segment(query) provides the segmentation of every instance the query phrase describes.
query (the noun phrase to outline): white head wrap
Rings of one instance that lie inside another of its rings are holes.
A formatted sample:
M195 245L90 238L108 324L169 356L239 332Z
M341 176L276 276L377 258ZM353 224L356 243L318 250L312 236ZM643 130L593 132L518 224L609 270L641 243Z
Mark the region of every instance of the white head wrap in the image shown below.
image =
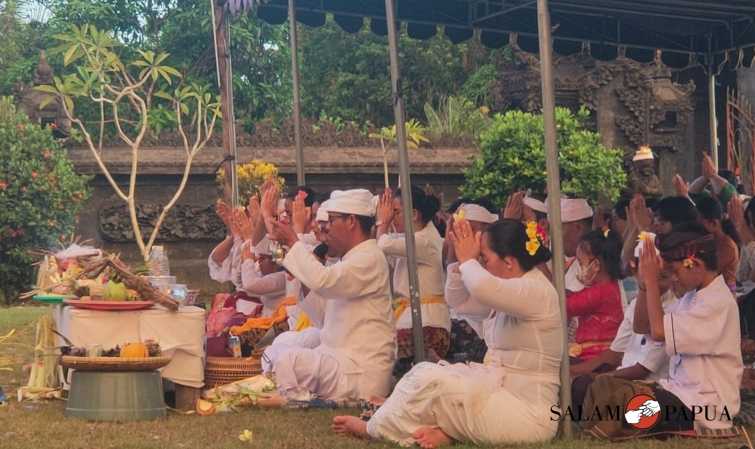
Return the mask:
M459 206L456 213L462 212L465 220L491 224L498 221L498 216L489 212L486 208L476 204L470 204L464 203Z
M536 199L532 197L525 197L523 200L524 205L537 212L543 213L547 213L547 205L542 201Z
M328 208L330 204L330 200L327 200L320 204L320 205L317 211L316 216L316 221L319 222L327 222L329 219Z
M376 211L373 205L373 197L372 193L364 189L354 189L352 190L343 191L337 190L332 192L330 198L328 206L328 212L350 214L361 216L374 217Z
M267 236L265 236L253 249L254 254L258 256L266 255L271 257L272 253L270 247L271 242Z
M561 209L561 215L562 223L567 223L579 221L593 217L593 210L585 199L576 199L562 198L560 203Z

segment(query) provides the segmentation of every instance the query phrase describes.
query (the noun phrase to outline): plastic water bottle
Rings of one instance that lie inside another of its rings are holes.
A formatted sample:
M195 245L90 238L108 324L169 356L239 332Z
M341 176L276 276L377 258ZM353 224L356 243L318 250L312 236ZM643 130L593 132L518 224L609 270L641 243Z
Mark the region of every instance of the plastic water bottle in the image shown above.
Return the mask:
M169 276L170 274L169 263L167 254L163 246L153 246L150 252L150 270L153 276Z

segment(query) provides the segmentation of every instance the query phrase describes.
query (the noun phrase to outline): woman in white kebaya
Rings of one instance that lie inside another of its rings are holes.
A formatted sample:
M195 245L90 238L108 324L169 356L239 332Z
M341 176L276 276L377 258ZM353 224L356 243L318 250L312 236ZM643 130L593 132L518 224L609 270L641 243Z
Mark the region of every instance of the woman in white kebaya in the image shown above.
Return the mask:
M540 442L552 439L556 434L558 422L551 420L551 407L558 402L559 370L563 354L564 329L561 318L557 293L551 283L536 266L548 260L551 255L535 235L530 236L520 221L504 220L493 225L483 234L473 232L468 222L462 220L455 223L452 237L462 279L472 298L494 311L490 352L495 356L486 357L486 364L462 364L448 365L424 363L415 366L398 384L393 393L366 423L355 417L341 416L334 418L333 431L393 441L403 445L419 444L426 449L457 441L479 444L500 444L520 442Z
M273 262L269 239L265 238L253 248L249 242L242 249L242 264L241 268L242 280L242 287L249 295L260 298L263 306L261 313L263 317L271 316L286 296L286 274L280 267Z
M421 304L422 327L429 360L435 362L443 358L449 349L451 324L448 306L443 297L443 267L442 260L443 240L432 221L439 208L439 202L434 196L428 195L416 186L411 187L416 260ZM412 315L409 303L409 274L405 241L403 209L399 190L395 198L388 188L383 195L377 209L377 242L379 247L393 264L393 286L398 352L398 365L395 374L402 375L410 368L413 358Z

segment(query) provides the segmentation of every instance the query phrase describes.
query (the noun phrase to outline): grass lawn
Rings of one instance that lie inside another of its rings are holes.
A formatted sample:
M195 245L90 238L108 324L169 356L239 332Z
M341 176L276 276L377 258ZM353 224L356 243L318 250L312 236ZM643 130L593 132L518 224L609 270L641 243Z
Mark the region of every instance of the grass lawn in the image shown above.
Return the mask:
M398 446L383 443L360 441L334 435L329 432L329 423L335 413L328 411L300 411L288 410L272 411L252 410L242 413L203 417L170 413L167 418L152 422L130 423L92 423L63 417L64 401L35 403L25 402L20 404L12 400L6 407L0 407L0 448L58 449L181 449L185 448L210 449L258 448L273 449L299 449L394 448ZM13 372L0 372L0 383L9 397L14 397L16 388L26 382L28 376L21 368L31 360L35 319L47 311L45 307L0 308L0 336L15 328L17 332L10 344L0 347L0 358L13 357ZM651 441L609 445L613 447L629 449L695 449L703 447L700 441L670 440L665 442ZM511 447L561 449L589 449L608 448L609 444L586 439L558 441L553 444ZM247 428L254 433L253 443L242 443L237 436ZM453 446L461 449L467 446Z

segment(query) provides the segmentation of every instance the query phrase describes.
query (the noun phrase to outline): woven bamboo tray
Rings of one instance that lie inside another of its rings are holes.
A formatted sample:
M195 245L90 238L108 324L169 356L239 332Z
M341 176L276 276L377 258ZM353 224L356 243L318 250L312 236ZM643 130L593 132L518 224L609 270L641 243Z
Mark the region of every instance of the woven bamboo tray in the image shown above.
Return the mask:
M63 356L61 359L61 365L66 368L82 371L104 371L111 372L134 371L153 371L162 368L170 363L171 358L162 356L155 357L139 358L103 357L87 357Z
M208 388L224 385L237 381L258 375L262 373L261 360L261 351L255 351L251 357L242 358L222 357L207 357L205 368L205 386Z

